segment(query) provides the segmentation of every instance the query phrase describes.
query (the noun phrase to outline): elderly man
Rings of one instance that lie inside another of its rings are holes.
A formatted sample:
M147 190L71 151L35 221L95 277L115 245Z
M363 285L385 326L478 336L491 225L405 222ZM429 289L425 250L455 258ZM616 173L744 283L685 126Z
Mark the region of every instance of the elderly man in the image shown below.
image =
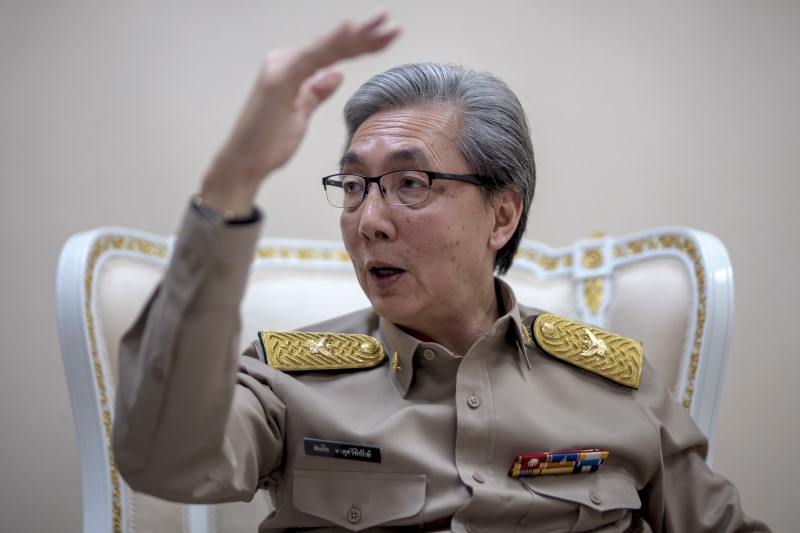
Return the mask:
M231 136L216 158L188 212L165 280L122 343L114 441L117 464L132 488L172 500L194 502L249 500L259 488L271 491L274 510L261 526L263 531L349 530L394 531L723 531L767 529L741 514L736 489L709 471L703 459L707 441L645 362L635 342L518 305L510 288L493 275L508 270L524 228L534 189L533 153L524 112L508 86L491 76L448 65L422 64L401 66L374 77L359 89L344 108L349 137L339 173L322 179L329 203L341 209L341 234L371 308L296 332L263 332L243 358L233 353L238 333L238 308L260 226L254 198L261 181L289 159L301 139L312 111L334 91L340 80L335 62L384 48L397 34L380 14L361 24L347 24L311 45L270 56ZM601 358L621 355L629 363L624 374L581 369L552 356L553 346L573 342L577 326L583 352Z

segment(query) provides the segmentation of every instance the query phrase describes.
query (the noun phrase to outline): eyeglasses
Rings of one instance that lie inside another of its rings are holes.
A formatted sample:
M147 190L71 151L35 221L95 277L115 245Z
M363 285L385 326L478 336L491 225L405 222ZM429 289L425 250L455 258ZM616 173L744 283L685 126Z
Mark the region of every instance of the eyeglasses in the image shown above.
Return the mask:
M367 177L354 174L334 174L322 178L322 182L328 201L332 206L342 208L354 208L359 206L363 201L371 183L377 183L382 196L390 205L401 206L415 205L428 199L432 181L437 179L461 181L483 186L494 179L483 176L443 173L418 170L397 170L375 177Z

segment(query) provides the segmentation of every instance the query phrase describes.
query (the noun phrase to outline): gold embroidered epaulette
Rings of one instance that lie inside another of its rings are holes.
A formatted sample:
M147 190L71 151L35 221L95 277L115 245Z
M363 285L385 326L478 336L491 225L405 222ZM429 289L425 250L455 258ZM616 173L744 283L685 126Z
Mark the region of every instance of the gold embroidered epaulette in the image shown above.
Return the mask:
M643 352L641 343L634 340L611 333L592 326L577 322L548 313L542 313L536 317L531 326L532 333L538 346L552 356L626 386L638 389L642 367Z
M259 335L269 365L278 370L290 371L344 370L369 368L380 364L385 358L384 348L378 340L368 335L290 331L286 332L262 331Z

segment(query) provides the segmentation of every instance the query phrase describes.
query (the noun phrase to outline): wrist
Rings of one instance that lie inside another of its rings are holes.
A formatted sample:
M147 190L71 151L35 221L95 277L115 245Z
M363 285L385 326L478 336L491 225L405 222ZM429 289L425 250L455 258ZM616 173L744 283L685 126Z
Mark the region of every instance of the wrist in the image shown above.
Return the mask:
M217 206L209 202L199 194L192 197L191 204L193 208L204 218L218 224L242 224L255 222L260 220L260 212L253 206L251 205L249 213L245 215L239 214L232 210Z
M237 217L247 217L252 213L255 199L261 180L249 178L248 174L238 161L229 157L223 149L217 156L204 177L199 195L205 204L222 212L231 212Z

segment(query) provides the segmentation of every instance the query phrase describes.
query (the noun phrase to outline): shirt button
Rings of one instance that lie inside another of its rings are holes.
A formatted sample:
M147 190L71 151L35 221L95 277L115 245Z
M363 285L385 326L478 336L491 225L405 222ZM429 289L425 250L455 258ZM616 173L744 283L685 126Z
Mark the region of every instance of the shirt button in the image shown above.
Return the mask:
M162 381L164 376L164 365L163 360L159 358L154 361L152 367L152 374L154 379L158 382Z
M351 523L356 523L360 521L361 517L361 513L359 509L355 507L351 507L347 512L347 520Z
M423 352L423 356L426 360L430 361L434 359L435 357L435 353L433 350L429 349L425 349Z
M473 477L474 480L479 483L483 483L485 482L485 478L478 472L474 472L472 477Z
M198 254L193 250L188 248L184 248L179 251L179 257L185 262L190 273L197 273L200 268L200 258Z
M602 503L602 499L600 495L596 492L591 490L590 495L590 499L594 504L598 505Z
M230 273L231 269L231 265L226 261L222 261L216 265L216 272L217 277L222 278L226 277Z
M476 395L472 394L467 398L467 403L472 409L479 407L480 403L480 400Z

